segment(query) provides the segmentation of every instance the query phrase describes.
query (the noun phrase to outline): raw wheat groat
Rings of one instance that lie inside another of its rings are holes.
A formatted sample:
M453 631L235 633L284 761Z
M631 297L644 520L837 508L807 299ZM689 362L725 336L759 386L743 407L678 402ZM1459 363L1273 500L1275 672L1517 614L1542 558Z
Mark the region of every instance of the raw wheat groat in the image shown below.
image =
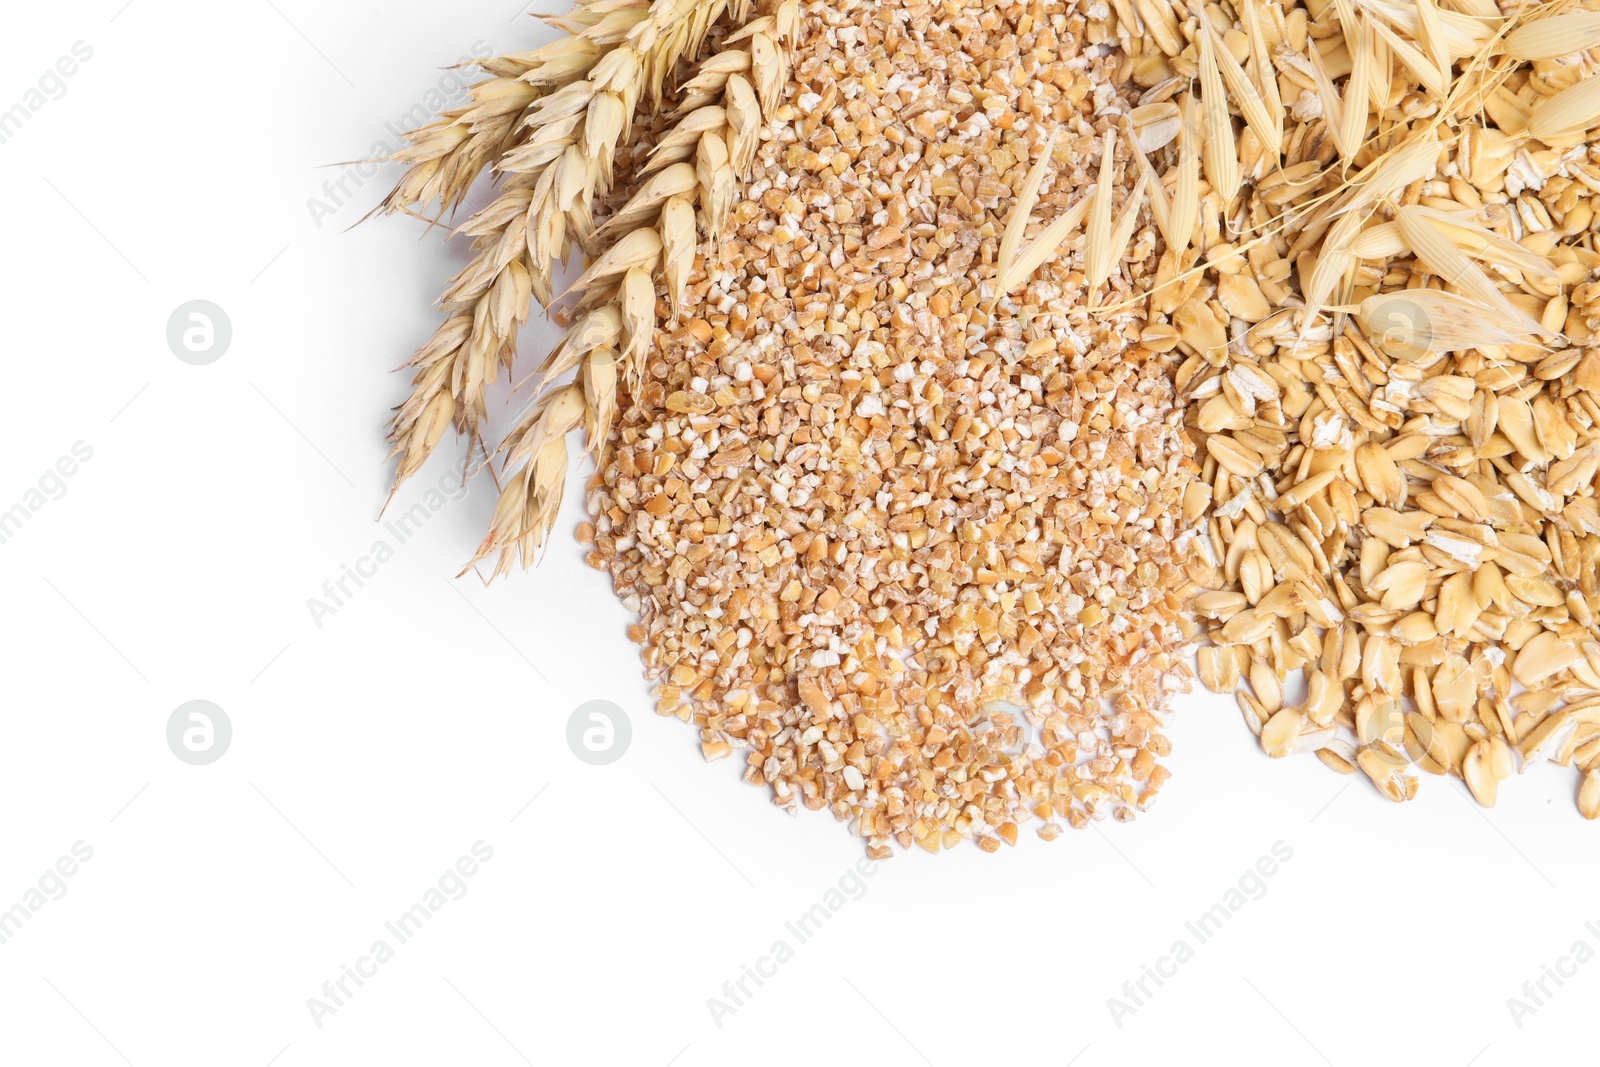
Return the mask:
M735 754L781 807L828 809L884 858L894 843L936 851L967 839L993 851L1031 820L1046 839L1097 817L1130 818L1153 800L1164 778L1162 715L1184 676L1177 619L1187 535L1179 522L1188 464L1169 360L1137 345L1138 312L1087 314L1083 232L1058 225L1097 196L1140 259L1103 268L1099 296L1108 301L1146 285L1152 237L1132 235L1139 181L1117 128L1116 59L1082 55L1083 18L973 0L936 7L899 2L804 5L793 76L757 156L733 234L691 279L682 320L662 337L619 420L612 453L589 497L594 553L631 609L661 712L695 724L709 760Z

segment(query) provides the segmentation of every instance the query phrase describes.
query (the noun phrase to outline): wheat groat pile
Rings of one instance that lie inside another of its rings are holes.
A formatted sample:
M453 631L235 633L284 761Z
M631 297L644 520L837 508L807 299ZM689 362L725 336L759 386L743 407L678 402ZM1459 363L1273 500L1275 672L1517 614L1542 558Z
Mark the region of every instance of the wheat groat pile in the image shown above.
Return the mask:
M593 556L641 619L631 632L658 687L659 710L697 725L709 759L737 753L782 807L828 808L886 857L891 840L936 851L969 837L991 851L1032 818L1047 839L1100 813L1128 817L1151 801L1165 776L1160 715L1177 670L1179 592L1191 547L1179 521L1188 465L1169 359L1137 345L1138 319L1083 313L1082 235L1012 297L994 299L998 238L1020 187L1055 133L1053 160L1034 213L1039 230L1085 195L1116 112L1115 59L1083 55L1084 19L1057 6L897 2L804 4L793 77L758 155L732 237L708 252L680 323L661 339L589 499ZM1139 284L1149 263L1134 261L1117 285Z

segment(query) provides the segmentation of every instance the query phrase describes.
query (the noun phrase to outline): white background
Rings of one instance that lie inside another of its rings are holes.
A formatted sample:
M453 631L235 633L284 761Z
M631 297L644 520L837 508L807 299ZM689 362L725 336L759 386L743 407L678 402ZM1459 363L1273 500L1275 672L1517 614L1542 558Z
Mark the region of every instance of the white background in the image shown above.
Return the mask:
M319 4L304 0L94 0L11 6L0 43L0 108L11 107L79 40L94 54L0 150L7 316L0 510L16 504L80 440L94 453L1 549L6 679L0 759L0 910L19 902L79 840L94 854L0 951L0 1063L98 1065L570 1064L931 1063L1111 1064L1140 1062L1513 1064L1570 1056L1589 1044L1600 963L1587 963L1518 1028L1505 1002L1582 940L1600 950L1600 830L1575 815L1573 772L1547 767L1505 785L1500 808L1480 813L1457 783L1426 779L1419 800L1400 808L1311 761L1269 764L1227 701L1198 695L1180 702L1170 785L1148 816L1010 850L895 857L805 945L784 928L850 873L863 847L823 813L787 817L739 778L738 761L703 764L692 729L655 716L610 585L568 538L576 506L541 568L485 588L474 575L455 580L493 505L486 481L447 506L318 628L306 602L386 535L375 520L388 488L382 423L407 386L389 371L434 329L433 298L465 253L410 218L357 223L394 174L345 183L350 199L319 226L307 203L348 171L318 167L364 156L473 44L526 49L541 33L509 0ZM319 1026L307 1005L480 840L494 854L425 928ZM606 768L580 763L565 744L567 716L589 699L614 700L632 718L632 748ZM233 721L232 748L212 766L186 766L166 748L165 723L178 704L214 700ZM173 309L194 298L215 301L232 319L232 348L209 367L179 362L164 339ZM1280 840L1294 857L1204 946L1185 929ZM1183 938L1196 952L1136 1013L1114 1020L1106 1001ZM718 1027L706 1004L782 938L795 955ZM442 455L400 494L405 508L450 474ZM550 332L534 330L523 345L530 362Z

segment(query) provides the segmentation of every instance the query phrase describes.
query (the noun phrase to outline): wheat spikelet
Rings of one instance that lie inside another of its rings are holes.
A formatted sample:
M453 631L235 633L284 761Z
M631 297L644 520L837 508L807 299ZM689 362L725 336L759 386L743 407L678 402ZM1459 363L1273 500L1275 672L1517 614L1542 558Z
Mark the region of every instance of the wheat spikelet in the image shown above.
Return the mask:
M707 230L715 235L720 235L724 221L733 204L737 191L734 170L729 160L730 150L725 139L713 136L701 138L695 153L695 170L701 193L701 210L705 217Z
M471 106L446 111L432 121L404 135L408 145L388 158L409 167L377 209L385 214L408 211L438 199L441 215L457 208L480 173L526 136L520 125L530 106L546 91L582 77L598 59L605 41L647 9L648 0L629 0L622 5L595 0L579 0L573 12L559 20L570 35L530 52L510 53L486 59L477 65L490 77L470 87Z
M701 64L695 75L680 87L680 103L676 114L682 115L713 104L720 98L728 78L735 74L748 75L752 65L752 58L749 50L731 49L711 57Z
M391 455L400 455L395 486L420 468L440 439L436 416L423 416L448 408L458 431L477 436L486 416L486 388L514 359L517 335L533 299L550 304L552 263L566 257L569 234L589 239L592 198L610 188L612 154L629 127L642 94L658 105L665 79L681 58L697 52L715 20L728 12L742 22L748 15L748 0L593 0L568 16L549 21L583 39L583 46L567 46L577 58L565 63L515 125L520 143L501 158L496 168L509 176L499 197L461 229L474 239L475 259L452 280L441 301L448 321L407 364L414 370L413 395L399 407L390 424ZM451 404L436 400L440 389L451 392Z
M693 192L698 185L694 166L688 163L678 163L654 173L638 188L625 207L612 214L596 233L597 242L608 242L617 235L634 229L654 215L669 199Z
M674 318L680 317L685 301L689 277L694 261L697 229L693 199L686 195L676 195L661 206L659 224L663 247L663 278Z
M527 208L529 268L533 275L535 294L548 303L555 261L564 259L571 239L587 246L593 235L592 212L594 197L610 191L614 149L630 127L642 90L658 100L663 80L681 57L697 53L714 21L730 11L738 23L748 15L748 0L653 0L648 13L617 46L600 57L582 80L576 80L534 103L523 123L531 130L528 146L507 154L498 166L504 173L534 176L533 196Z
M570 430L584 426L590 451L602 451L616 414L618 381L637 388L655 331L658 281L674 309L680 305L696 256L695 208L700 208L699 234L714 243L739 183L750 166L764 115L763 100L775 105L787 77L787 40L792 40L797 0L785 0L775 15L754 20L739 37L748 61L720 54L709 61L722 84L721 104L705 104L681 116L675 128L660 137L652 168L665 156L668 160L617 214L631 226L595 259L574 287L585 292L578 306L584 313L558 344L546 364L547 377L576 366L577 381L538 398L503 443L505 484L488 533L472 562L498 554L495 575L506 573L518 560L524 567L534 563L549 533L564 492L567 454L563 439ZM693 155L695 184L663 198L654 182ZM621 228L608 225L598 232L608 235Z

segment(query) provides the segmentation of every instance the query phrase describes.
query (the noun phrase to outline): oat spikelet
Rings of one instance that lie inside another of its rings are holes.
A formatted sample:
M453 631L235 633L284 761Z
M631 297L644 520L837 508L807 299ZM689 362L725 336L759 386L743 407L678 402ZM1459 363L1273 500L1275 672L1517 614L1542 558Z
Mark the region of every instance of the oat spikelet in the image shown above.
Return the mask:
M1219 69L1216 55L1217 49L1210 34L1202 33L1200 37L1200 80L1204 121L1203 160L1207 179L1221 196L1225 204L1236 196L1242 179L1233 124L1227 108L1227 96Z
M497 554L496 576L517 564L531 565L549 536L564 486L566 451L562 439L581 424L588 438L587 450L602 455L617 411L618 384L638 388L657 325L657 292L663 286L673 307L680 305L696 255L695 208L700 208L698 235L714 243L739 186L750 165L763 116L758 85L787 83L787 40L797 0L785 0L776 14L752 21L741 38L750 61L714 57L724 91L720 105L706 105L680 117L677 126L660 139L674 158L694 156L694 186L660 200L652 178L618 214L634 225L591 263L573 289L584 292L579 305L583 312L546 362L551 374L577 366L577 381L538 398L503 444L505 485L489 530L473 562ZM687 163L670 162L659 174Z
M1183 100L1184 120L1179 131L1179 155L1170 216L1172 232L1167 235L1169 253L1180 258L1191 242L1198 218L1201 141L1200 122L1196 114L1196 103L1191 93Z
M1388 100L1392 92L1393 60L1390 54L1387 42L1374 31L1375 20L1362 17L1362 30L1366 40L1366 47L1370 54L1370 65L1365 79L1368 91L1368 109L1379 117L1388 109Z
M1272 127L1271 143L1280 147L1271 151L1275 154L1281 149L1284 126L1284 110L1278 85L1277 74L1260 20L1257 0L1244 0L1244 25L1250 49L1250 71L1253 83L1267 113Z
M1333 5L1341 34L1343 36L1347 51L1353 56L1356 44L1356 24L1354 8L1352 0L1333 0Z
M1456 213L1419 205L1410 205L1405 209L1415 216L1428 219L1437 226L1468 254L1493 266L1508 266L1534 277L1559 281L1558 271L1549 258L1530 251L1518 243L1475 222L1465 213Z
M1411 34L1424 48L1436 67L1440 81L1447 84L1451 81L1451 68L1455 55L1467 53L1453 51L1439 12L1433 0L1416 0L1414 12L1410 21L1400 26Z
M1344 119L1344 105L1328 74L1320 53L1313 42L1308 48L1310 64L1317 93L1322 106L1323 118L1327 124L1342 158L1349 162L1355 152L1346 137L1347 124ZM1364 108L1365 100L1360 101Z
M1401 38L1381 22L1374 21L1370 23L1372 29L1406 70L1434 96L1441 99L1446 95L1447 84L1437 65L1410 43ZM1373 84L1381 82L1381 78Z
M1346 83L1342 104L1341 124L1337 139L1346 158L1352 160L1364 140L1369 104L1368 83L1374 60L1370 42L1371 38L1363 20L1357 19L1352 31L1347 32L1347 40L1353 38L1354 42L1351 46L1352 64Z
M1408 207L1401 207L1396 214L1396 222L1402 237L1420 262L1434 274L1494 312L1505 322L1527 332L1538 329L1538 325L1516 310L1482 270L1472 263L1466 254L1454 244L1450 237L1427 217Z
M1600 78L1590 76L1584 78L1553 96L1541 98L1531 109L1527 132L1534 137L1544 140L1580 135L1586 130L1600 123Z
M1495 346L1529 344L1531 335L1507 330L1497 316L1469 297L1436 289L1409 289L1399 292L1378 294L1363 300L1356 317L1371 338L1397 358L1420 359L1429 354Z
M1142 151L1138 151L1136 143L1133 155L1141 172L1141 179L1145 184L1149 195L1152 220L1170 247L1173 243L1173 230L1171 220L1171 204L1167 197L1165 188L1155 171L1153 166Z
M1123 208L1111 230L1108 247L1113 250L1110 257L1111 268L1121 261L1126 251L1136 225L1143 198L1150 181L1149 173L1141 173L1134 188L1128 196Z
M1600 11L1576 11L1537 19L1519 26L1507 34L1504 43L1507 54L1519 59L1531 61L1554 59L1600 46Z
M1391 222L1367 227L1351 242L1350 253L1360 259L1385 259L1403 255L1409 252L1409 247L1401 235L1398 224Z
M1115 131L1107 129L1102 154L1095 191L1090 198L1084 259L1085 259L1086 290L1091 293L1108 279L1112 265L1112 251L1110 247L1112 220L1112 171L1115 141Z
M1309 324L1330 302L1336 287L1346 276L1354 261L1350 246L1363 221L1357 213L1347 213L1335 223L1324 239L1305 292L1306 308L1303 322Z
M1348 182L1346 190L1332 206L1316 213L1308 223L1308 230L1333 217L1350 212L1360 212L1380 199L1389 196L1433 172L1438 161L1441 146L1432 130L1425 130L1401 147L1393 150L1368 164Z
M1281 153L1282 119L1281 111L1274 117L1243 68L1222 43L1208 17L1203 17L1204 35L1208 43L1207 47L1216 60L1222 77L1245 122L1261 142L1266 152L1275 157Z
M1081 225L1090 207L1092 197L1083 197L1044 228L1035 239L1019 253L1007 274L997 280L997 293L1004 294L1013 290L1047 262L1055 257L1064 243Z
M1038 159L1027 175L1022 188L1017 195L1007 222L998 251L996 263L996 275L1002 279L1007 277L1019 249L1035 205L1045 174L1051 163L1057 130L1052 129L1045 141Z

